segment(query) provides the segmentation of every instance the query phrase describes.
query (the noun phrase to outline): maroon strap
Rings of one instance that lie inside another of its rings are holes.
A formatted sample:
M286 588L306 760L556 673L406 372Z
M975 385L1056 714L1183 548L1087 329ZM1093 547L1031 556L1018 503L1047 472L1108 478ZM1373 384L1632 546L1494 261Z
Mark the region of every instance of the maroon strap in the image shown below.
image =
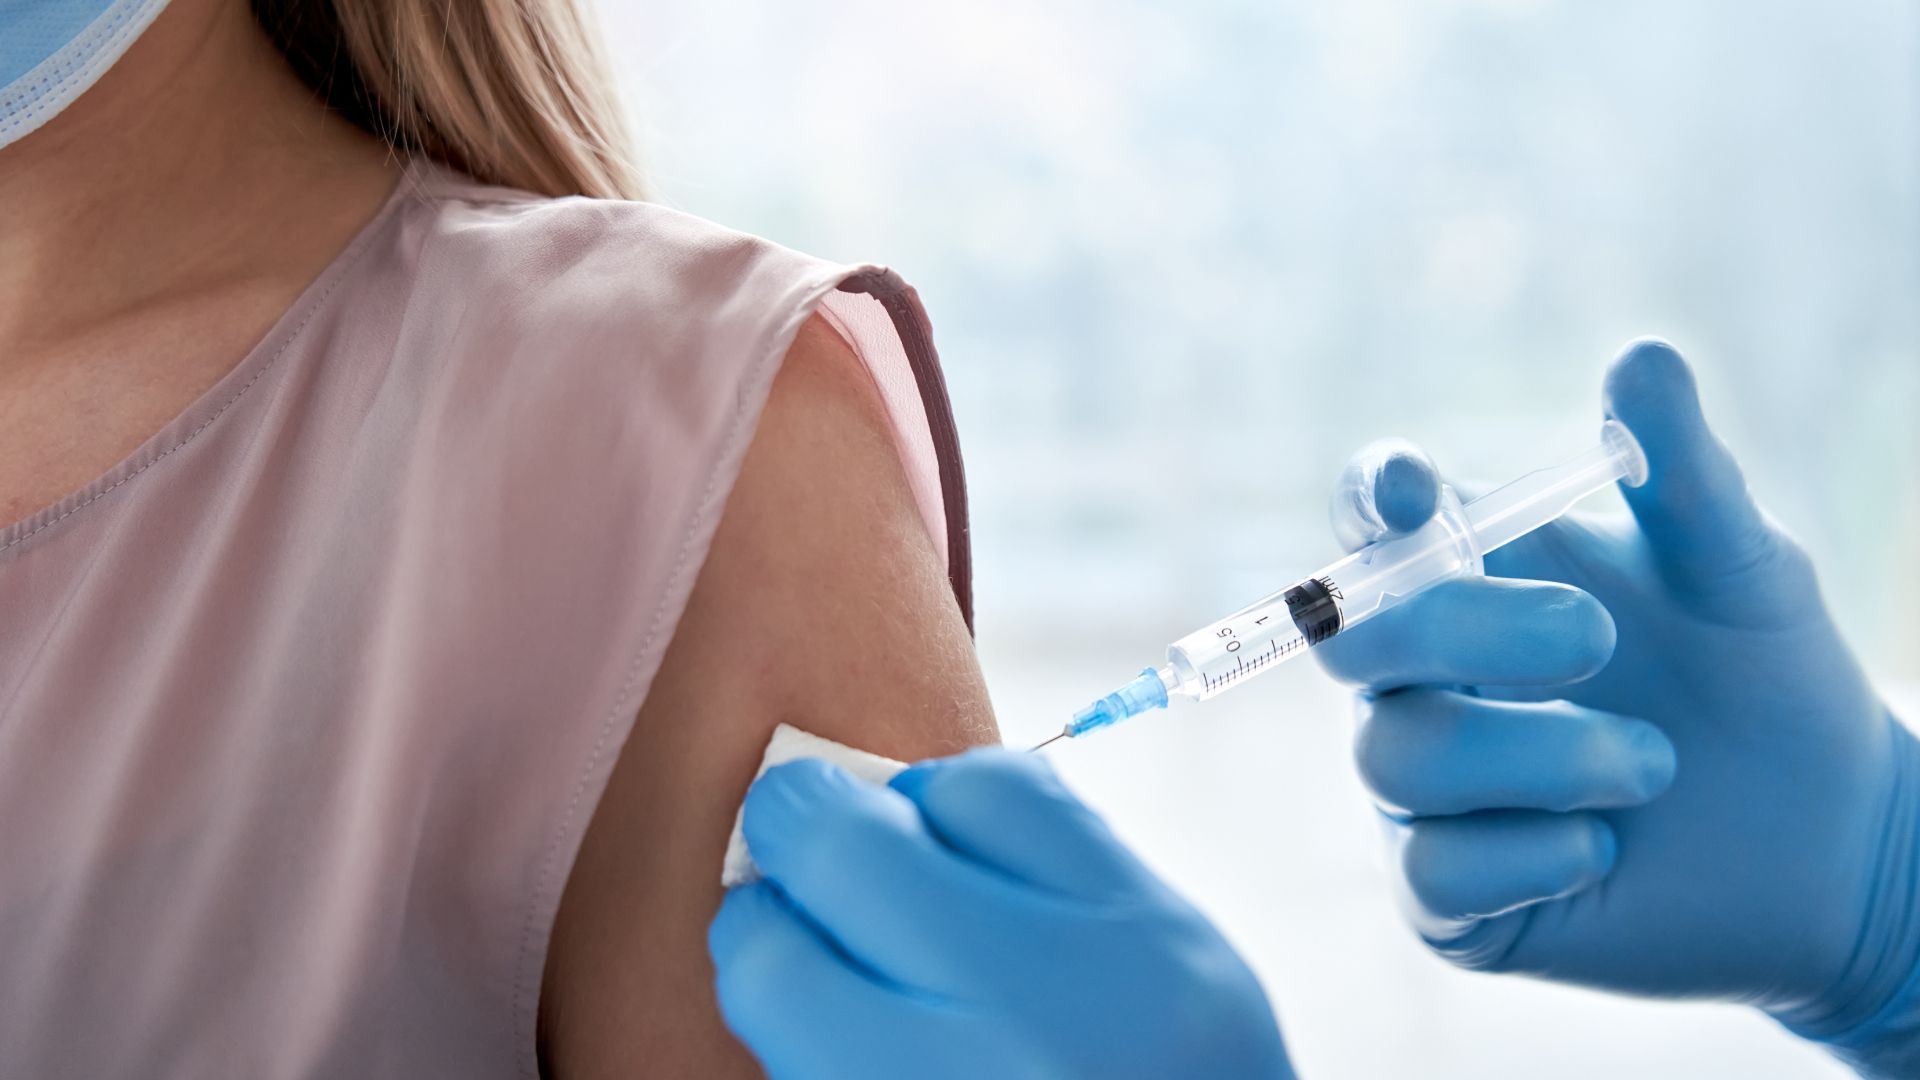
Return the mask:
M837 286L843 292L871 294L886 309L903 346L919 391L936 456L947 529L947 558L951 585L970 634L974 629L970 538L966 486L957 432L945 383L932 340L930 323L915 289L891 270L854 275Z

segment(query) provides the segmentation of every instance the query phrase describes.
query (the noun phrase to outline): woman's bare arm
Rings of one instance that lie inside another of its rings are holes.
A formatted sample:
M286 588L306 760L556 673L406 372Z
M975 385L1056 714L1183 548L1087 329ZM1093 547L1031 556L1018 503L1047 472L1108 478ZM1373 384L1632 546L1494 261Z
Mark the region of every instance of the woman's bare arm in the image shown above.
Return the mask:
M753 1060L725 1031L714 1001L704 934L721 895L717 876L733 818L771 729L782 721L902 761L946 754L998 738L971 641L897 456L879 396L846 343L817 316L807 322L787 355L683 619L585 837L558 911L540 1005L541 1042L552 1078L758 1076Z

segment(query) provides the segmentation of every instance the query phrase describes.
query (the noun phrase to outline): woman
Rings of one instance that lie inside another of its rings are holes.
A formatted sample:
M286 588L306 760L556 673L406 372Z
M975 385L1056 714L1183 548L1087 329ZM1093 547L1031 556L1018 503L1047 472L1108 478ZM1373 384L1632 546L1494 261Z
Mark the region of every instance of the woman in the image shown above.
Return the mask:
M829 264L629 197L639 194L599 57L570 2L398 0L49 0L0 8L0 230L0 848L9 871L0 887L0 1076L742 1075L756 1070L718 1018L705 944L727 832L770 729L782 720L901 759L952 751L997 737L968 637L967 522L950 421L916 295L883 269Z

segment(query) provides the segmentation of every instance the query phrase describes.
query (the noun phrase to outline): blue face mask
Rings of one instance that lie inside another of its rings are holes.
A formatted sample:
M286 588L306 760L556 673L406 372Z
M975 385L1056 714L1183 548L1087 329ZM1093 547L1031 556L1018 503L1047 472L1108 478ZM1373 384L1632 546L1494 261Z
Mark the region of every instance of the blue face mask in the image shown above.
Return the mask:
M97 80L151 23L169 0L0 0L0 149L21 138L66 107Z

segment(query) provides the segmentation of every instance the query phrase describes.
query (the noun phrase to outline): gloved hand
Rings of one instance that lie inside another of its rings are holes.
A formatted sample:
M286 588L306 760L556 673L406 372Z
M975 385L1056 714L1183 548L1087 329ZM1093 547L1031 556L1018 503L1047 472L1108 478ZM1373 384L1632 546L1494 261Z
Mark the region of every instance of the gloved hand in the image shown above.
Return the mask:
M1647 484L1625 491L1632 519L1567 517L1486 557L1488 575L1446 582L1320 646L1327 670L1362 687L1356 751L1363 780L1392 819L1406 909L1428 945L1457 964L1648 995L1726 999L1754 1004L1872 1074L1920 1076L1920 750L1871 688L1825 611L1807 555L1752 502L1738 466L1703 421L1691 372L1671 346L1652 340L1631 343L1606 374L1606 411L1635 433L1650 460ZM1364 450L1345 471L1334 501L1335 532L1350 546L1420 525L1432 511L1439 477L1417 448L1391 441Z
M993 748L914 765L880 788L819 760L803 759L771 768L748 792L742 828L764 880L731 890L711 927L709 942L725 1021L775 1079L1156 1077L1292 1078L1269 1002L1252 974L1215 928L1150 873L1037 757Z

